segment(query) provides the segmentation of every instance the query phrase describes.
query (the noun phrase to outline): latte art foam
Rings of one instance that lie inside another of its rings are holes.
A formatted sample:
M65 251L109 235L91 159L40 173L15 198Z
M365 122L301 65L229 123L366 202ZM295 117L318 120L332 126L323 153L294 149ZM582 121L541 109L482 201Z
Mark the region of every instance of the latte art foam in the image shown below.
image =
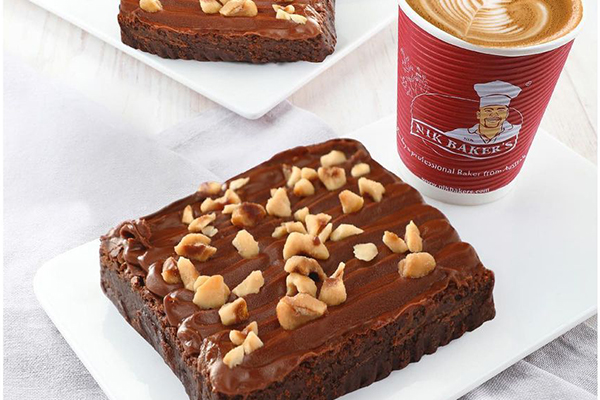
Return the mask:
M434 25L450 34L463 40L474 44L489 47L523 47L548 42L563 36L575 29L580 22L582 17L583 9L581 0L407 0L408 4L420 15Z

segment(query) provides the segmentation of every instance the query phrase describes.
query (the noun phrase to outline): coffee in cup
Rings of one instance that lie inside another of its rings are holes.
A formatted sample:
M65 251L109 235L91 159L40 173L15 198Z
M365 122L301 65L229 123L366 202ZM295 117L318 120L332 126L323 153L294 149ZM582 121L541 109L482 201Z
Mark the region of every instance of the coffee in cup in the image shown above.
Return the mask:
M583 10L581 0L407 0L410 7L426 20L440 29L458 38L470 43L487 47L505 47L503 48L530 46L549 42L567 34L577 27L582 18Z

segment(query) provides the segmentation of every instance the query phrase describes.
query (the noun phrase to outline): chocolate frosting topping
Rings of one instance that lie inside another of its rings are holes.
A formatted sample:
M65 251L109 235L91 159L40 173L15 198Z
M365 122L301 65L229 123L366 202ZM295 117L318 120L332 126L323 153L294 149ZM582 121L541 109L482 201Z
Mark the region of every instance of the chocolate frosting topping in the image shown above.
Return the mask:
M258 15L254 17L226 17L219 14L206 14L202 11L198 0L162 0L163 10L155 13L148 13L139 8L139 0L121 0L120 13L133 13L141 20L161 28L169 29L188 30L192 33L226 32L232 35L256 35L276 39L306 39L314 37L321 33L321 27L323 23L323 15L326 5L331 0L300 0L294 1L295 13L307 17L307 24L300 24L285 20L278 20L272 6L274 4L280 4L284 6L290 3L270 0L254 0L258 9Z
M334 228L343 223L352 224L363 229L364 233L336 242L328 241L326 245L331 255L329 259L320 262L326 274L331 275L341 261L346 263L344 280L347 292L347 301L339 306L329 307L326 315L293 331L285 331L280 326L275 313L276 304L286 293L286 274L283 268L282 251L286 238L276 239L270 235L285 219L266 216L259 225L247 229L259 243L260 253L255 259L243 259L231 243L239 229L231 224L230 216L218 212L214 226L219 230L210 244L218 249L214 257L205 262L193 262L201 275L221 274L231 290L256 269L263 272L265 283L259 293L245 296L251 318L238 326L227 327L222 325L216 310L200 310L192 301L193 293L177 285L166 285L161 275L162 264L168 257L175 256L174 247L188 231L181 219L184 206L191 205L196 216L201 215L200 205L205 197L197 192L153 214L125 224L121 229L102 239L110 247L121 246L129 268L135 267L147 272L145 279L147 289L163 300L163 310L168 324L178 328L178 336L187 354L200 357L199 367L202 373L209 375L214 389L222 393L237 394L263 388L283 378L305 359L335 348L345 335L359 333L391 322L409 308L419 306L453 282L460 285L484 269L472 247L460 241L459 236L440 211L424 203L419 193L373 160L359 142L341 139L329 141L315 146L297 148L281 153L270 160L234 178L249 177L249 182L237 192L242 200L265 205L270 196L270 188L285 187L282 164L318 168L321 156L335 149L345 153L347 161L340 166L346 170L347 184L336 191L328 192L320 182L315 181L315 195L303 198L297 197L288 189L293 212L307 206L312 214L325 213L331 215ZM435 256L437 266L431 274L419 279L402 278L398 272L398 262L405 256L392 253L382 242L383 232L389 230L403 236L406 225L412 220L420 227L425 250ZM344 188L358 193L357 179L350 175L351 167L360 162L369 163L371 170L368 178L382 183L387 191L379 204L366 197L363 209L355 214L343 214L338 195ZM243 329L250 321L257 321L264 347L245 356L242 364L230 370L222 361L223 356L234 347L227 335L231 329ZM380 253L370 262L358 261L353 254L353 245L368 242L376 244ZM189 4L183 1L164 2L165 10L173 3Z

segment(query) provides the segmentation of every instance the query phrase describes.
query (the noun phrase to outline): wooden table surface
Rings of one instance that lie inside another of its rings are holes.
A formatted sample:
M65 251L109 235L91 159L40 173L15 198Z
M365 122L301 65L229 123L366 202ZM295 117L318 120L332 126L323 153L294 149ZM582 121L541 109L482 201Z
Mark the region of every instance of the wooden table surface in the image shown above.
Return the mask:
M184 119L194 116L207 109L220 106L69 23L25 0L5 0L4 5L4 48L11 54L16 54L42 73L73 86L95 101L105 106L134 126L151 134L159 132ZM318 115L340 134L352 131L394 113L396 105L397 34L395 25L391 24L376 36L290 97L291 102ZM587 21L580 36L576 41L542 123L544 129L593 163L597 163L597 3L592 0L588 4Z

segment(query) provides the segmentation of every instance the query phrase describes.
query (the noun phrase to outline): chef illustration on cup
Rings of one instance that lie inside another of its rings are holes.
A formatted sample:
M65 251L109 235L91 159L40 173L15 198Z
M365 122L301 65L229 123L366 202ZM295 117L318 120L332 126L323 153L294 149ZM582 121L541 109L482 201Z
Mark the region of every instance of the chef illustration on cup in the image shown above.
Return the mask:
M510 111L509 107L511 100L515 98L520 94L521 88L506 82L497 80L492 82L475 84L474 88L480 98L480 105L476 115L479 122L471 128L460 128L444 133L448 137L460 140L467 143L478 144L490 144L503 142L518 135L521 128L520 124L512 124L507 120Z

